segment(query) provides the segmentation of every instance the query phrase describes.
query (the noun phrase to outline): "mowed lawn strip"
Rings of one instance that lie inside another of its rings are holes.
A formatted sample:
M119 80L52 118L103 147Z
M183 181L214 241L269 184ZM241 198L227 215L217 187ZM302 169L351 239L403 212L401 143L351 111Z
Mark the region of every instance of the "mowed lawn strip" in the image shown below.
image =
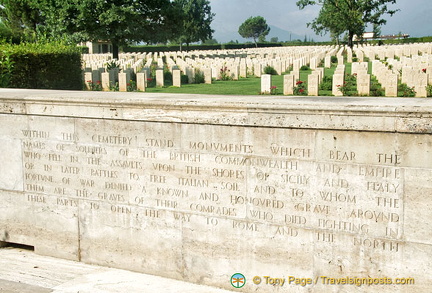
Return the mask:
M239 80L223 81L216 80L211 83L213 84L184 84L180 87L174 87L170 86L164 87L152 87L146 88L146 92L157 93L179 93L202 94L225 95L259 95L261 90L261 79L256 77L250 77L248 78L240 78ZM283 76L272 75L272 85L276 86L278 95L283 95Z

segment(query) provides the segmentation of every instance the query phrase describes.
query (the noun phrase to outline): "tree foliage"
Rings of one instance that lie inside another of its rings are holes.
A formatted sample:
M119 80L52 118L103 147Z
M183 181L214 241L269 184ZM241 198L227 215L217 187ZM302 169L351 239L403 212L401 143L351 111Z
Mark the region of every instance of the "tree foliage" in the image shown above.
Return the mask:
M270 28L267 24L265 19L264 18L260 16L255 16L257 17L251 17L244 21L240 26L238 32L243 38L253 38L255 44L257 47L257 39L265 39L265 36L269 34Z
M334 36L340 36L343 32L348 32L348 45L352 48L354 35L361 36L365 31L366 26L370 24L376 28L385 24L386 20L382 17L387 14L391 16L398 11L389 9L387 5L396 3L396 0L299 0L296 4L301 10L307 6L312 5L321 5L321 9L317 18L307 24L318 34L323 34L329 32Z
M10 34L14 36L24 37L25 36L34 36L37 26L43 22L43 18L40 14L40 10L37 5L39 1L35 0L0 0L0 15L3 26L8 29Z
M179 31L178 21L180 13L176 5L169 0L73 0L0 0L0 14L2 21L12 30L26 32L27 35L35 35L34 42L43 39L51 40L66 37L71 41L86 40L108 40L112 42L114 51L114 58L118 58L118 46L133 42L155 42L166 41Z
M212 35L214 31L211 28L211 23L215 15L211 10L210 2L207 0L176 0L175 3L179 8L181 12L181 17L180 19L181 27L178 40L181 44L185 42L188 46L191 43L200 41L204 42L208 40L212 39Z
M127 44L129 42L150 42L165 41L171 35L167 32L175 32L176 11L174 5L168 0L148 0L144 1L126 0L107 1L103 0L72 0L75 4L77 16L69 24L68 31L84 32L90 40L110 40L113 45L113 54L116 59L118 55L118 46Z

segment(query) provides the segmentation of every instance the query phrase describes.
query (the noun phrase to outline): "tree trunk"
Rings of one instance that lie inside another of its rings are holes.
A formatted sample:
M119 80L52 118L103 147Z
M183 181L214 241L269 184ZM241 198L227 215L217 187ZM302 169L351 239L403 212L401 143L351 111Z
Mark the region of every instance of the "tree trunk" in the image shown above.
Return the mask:
M348 35L349 33L348 38L348 45L352 50L353 46L353 40L354 34L351 30L350 32L349 30Z
M113 53L113 59L119 59L119 47L117 43L113 42L112 45L113 50L112 55Z

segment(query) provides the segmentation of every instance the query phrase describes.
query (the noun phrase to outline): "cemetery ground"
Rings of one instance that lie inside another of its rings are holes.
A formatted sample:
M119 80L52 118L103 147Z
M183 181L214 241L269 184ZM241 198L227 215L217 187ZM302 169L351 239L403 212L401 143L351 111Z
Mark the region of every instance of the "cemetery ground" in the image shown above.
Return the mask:
M184 52L134 53L126 53L117 60L103 54L95 55L83 54L84 66L84 76L87 90L142 91L156 93L206 94L221 95L253 95L338 96L407 97L432 97L432 43L379 46L357 46L352 49L346 47L330 46L301 47L277 49L267 48L236 50L231 51L223 50Z
M145 91L152 93L168 93L191 94L235 95L263 95L260 90L261 78L252 75L245 78L240 78L237 80L225 80L227 81L213 79L211 84L199 83L183 84L179 87L173 86L171 80L165 80L165 85L158 87L154 85L146 88ZM319 96L333 96L331 80L337 65L325 69L324 78L324 83L321 84L319 92ZM269 94L281 96L283 95L283 75L272 75L272 85L275 89ZM307 89L307 82L308 76L312 73L312 69L307 69L303 70L300 70L300 81L304 82L304 85ZM375 83L375 91L372 96L383 96L383 91L381 86L373 76ZM355 82L347 93L347 95L353 96L358 96L355 87ZM398 92L398 97L413 96L412 91L406 92L402 90ZM348 76L351 75L351 63L345 63ZM130 91L138 91L135 85L130 86ZM369 69L367 73L371 74L371 69ZM296 95L303 95L301 92ZM369 62L369 68L371 67Z

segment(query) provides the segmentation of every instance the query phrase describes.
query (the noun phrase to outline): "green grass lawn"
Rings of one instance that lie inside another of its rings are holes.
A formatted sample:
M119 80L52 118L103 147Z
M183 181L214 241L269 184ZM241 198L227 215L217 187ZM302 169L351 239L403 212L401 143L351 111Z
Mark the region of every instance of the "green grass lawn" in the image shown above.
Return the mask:
M146 92L155 93L172 93L201 94L224 95L259 95L261 90L261 79L253 76L236 80L227 81L213 80L213 84L183 84L180 88L171 86L159 87L150 87L146 88ZM276 95L283 95L283 75L272 75L272 86L277 86ZM309 73L310 75L313 70L300 70L300 81L307 82ZM334 72L336 68L336 64L333 64L331 68L325 68L324 75L329 77L333 76ZM319 90L319 96L332 96L332 90ZM352 64L351 63L345 63L345 72L350 75Z
M152 87L146 88L146 92L155 93L179 93L202 94L227 95L259 95L261 90L261 78L249 77L247 78L242 78L238 80L226 81L221 81L217 80L212 82L212 84L185 84L180 87L174 87L170 86L166 87ZM278 95L283 95L283 76L272 75L272 85L276 86Z

